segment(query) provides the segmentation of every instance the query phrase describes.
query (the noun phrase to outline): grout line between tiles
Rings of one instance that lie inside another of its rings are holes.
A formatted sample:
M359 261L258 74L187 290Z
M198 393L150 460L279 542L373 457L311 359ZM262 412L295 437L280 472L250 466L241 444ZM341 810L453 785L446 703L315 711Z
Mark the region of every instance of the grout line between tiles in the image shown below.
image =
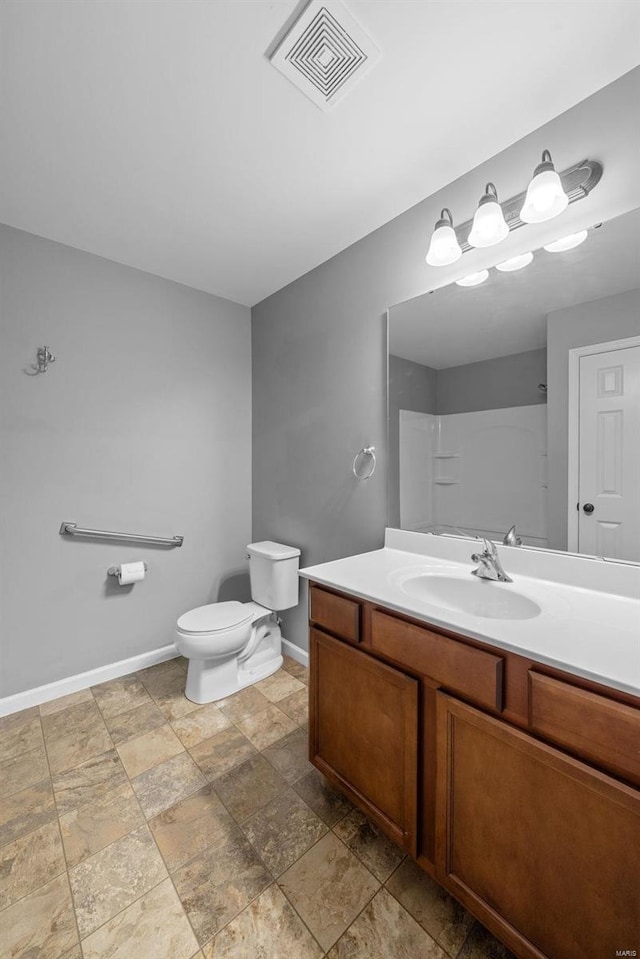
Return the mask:
M68 866L68 872L72 871L94 856L113 845L115 843L129 835L146 824L148 825L148 821L144 817L144 812L142 811L144 821L139 823L122 836L120 836L106 843L94 852L91 853L75 864ZM92 800L58 817L61 825L61 819L90 805ZM107 791L101 799L109 796L117 791L124 783L120 783ZM129 785L132 790L133 795L137 802L135 792L131 786L130 781L125 784Z
M374 875L373 878L378 884L378 888L372 894L360 910L340 936L332 944L327 952L328 953L333 949L348 932L368 907L372 901L380 892L384 888L384 884L380 883ZM367 869L363 862L362 864L365 869ZM354 855L356 854L349 850L348 850ZM361 862L357 856L356 857L360 863ZM343 843L347 849L346 844Z
M97 928L103 928L103 926L110 922L136 902L137 902L164 882L168 877L178 901L181 909L193 933L196 943L199 943L199 941L187 912L179 895L166 861L159 846L152 829L149 824L150 820L146 818L146 813L142 807L136 792L133 786L132 780L123 764L122 764L127 781L133 795L135 801L142 815L145 824L153 840L155 846L161 859L167 874L160 882L144 892L141 896L138 897L113 916L112 916ZM98 929L89 934L93 935ZM80 941L82 949L82 939ZM197 957L197 950L195 954Z
M454 956L443 946L439 942L440 933L438 939L433 935L413 913L387 885L396 873L398 872L409 857L405 855L404 859L397 866L383 884L383 886L392 897L414 920L435 943L447 957L447 959L456 959L460 956L465 945L471 933L476 921L474 917L470 928L462 943Z
M51 822L42 824L34 829L3 845L0 850L13 843L21 839L26 839L30 836L49 825L56 825L57 827L64 861L64 865L60 872L56 873L45 880L25 894L18 897L6 906L0 909L0 916L8 909L30 896L46 885L64 874L68 874L69 869L62 839L59 819L56 812L55 818Z
M204 946L209 944L224 928L236 919L238 915L251 905L265 890L263 890L255 896L226 923L217 930L213 937L201 945L198 936L187 911L185 908L176 886L173 877L155 837L153 830L150 830L162 859L183 912L192 930L197 943L200 945L195 955L197 956L198 952L204 949ZM181 870L213 846L216 842L214 841L176 868L175 872ZM218 795L213 788L212 783L208 783L201 789L210 788L230 816L231 814ZM162 812L166 812L178 805L185 800L182 800ZM231 817L237 829L241 829L240 825ZM271 876L270 872L264 863L263 864ZM191 798L188 796L183 799ZM261 862L263 860L258 856ZM162 816L162 813L157 814Z
M69 773L78 768L86 762L90 762L106 752L115 749L115 744L104 719L103 714L94 696L93 702L96 707L99 718L110 741L111 745L109 750L102 750L83 759L72 766L58 770L55 775L58 776ZM40 719L50 775L53 783L53 775L49 755L47 740L44 730L44 726L42 722L42 715ZM75 706L70 706L59 712L51 715L59 715L65 712L67 708L75 708ZM76 705L86 705L84 703ZM55 790L54 792L54 801L55 799Z
M43 779L39 779L35 782L26 786L22 786L17 789L13 788L11 792L2 792L2 799L8 799L25 789L31 788ZM41 747L37 746L22 754L22 758L34 753L38 752ZM14 761L20 757L10 757L6 760L2 761L1 766L8 762ZM48 757L46 755L46 749L45 751L45 757L47 761L47 768L49 769ZM42 747L44 748L44 734Z
M262 895L273 885L277 884L273 881L256 895L251 898L240 910L219 928L213 936L200 946L200 950L202 950L217 938L220 933L232 923Z
M398 871L402 866L407 859L406 853L404 857L392 871L383 884L386 887L387 884ZM400 900L389 890L388 890L393 897L397 899L398 903Z
M191 928L191 924L185 910L181 900L178 894L163 856L159 848L152 831L149 825L149 821L141 805L131 780L124 765L121 760L120 760L126 779L134 798L143 818L143 823L131 830L123 837L119 837L119 839L127 838L135 829L141 828L141 826L145 824L154 842L154 844L161 858L167 874L162 880L127 904L122 910L120 910L91 932L89 936L85 936L83 941L80 933L75 904L70 882L70 869L67 858L61 833L60 816L58 809L55 791L53 788L53 779L51 773L45 737L43 731L43 737L45 744L45 751L47 755L47 759L52 787L53 796L61 842L62 843L63 853L65 860L67 876L67 884L68 884L72 907L78 935L78 941L83 954L84 956L84 950L81 943L88 938L113 919L142 898L154 889L168 878L171 880L175 892L183 912ZM95 702L103 722L104 724L104 716L94 695L92 689L91 691L94 703ZM116 752L119 758L115 744L111 735L105 723L112 747ZM119 840L113 840L112 842L107 844L97 852L100 852ZM145 687L144 687L153 702L156 702ZM87 802L77 807L79 809L88 804ZM123 713L129 711L123 709ZM199 941L193 932L197 942ZM114 790L108 790L107 794L112 791ZM88 859L92 857L85 857ZM115 789L119 787L114 787Z
M85 936L84 938L79 939L80 945L82 949L83 942L85 942L98 931L103 928L123 913L129 908L157 888L171 876L165 877L127 904L126 906L119 910Z
M280 874L280 878L302 858L323 840L328 834L333 834L338 842L355 858L372 877L378 886L349 925L339 937L331 945L328 950L323 950L323 955L328 954L334 946L342 937L356 920L383 886L359 858L346 845L340 838L333 833L330 827L327 831L289 866ZM276 884L287 900L295 912L309 931L322 950L322 947L293 903L289 898L284 890L276 879Z
M145 811L143 810L136 792L135 791L131 778L125 769L125 774L132 790L139 807L141 811L153 840L167 872L167 875L171 883L178 901L180 904L181 909L193 933L195 940L198 945L198 949L195 954L197 956L198 952L204 948L204 944L200 944L200 941L192 922L179 894L178 890L175 884L173 876L168 866L164 856L161 850L157 841L154 833L149 824L151 820L156 818L156 816L147 819ZM221 803L226 810L227 808L222 801L213 787L212 782L207 781L204 786L200 786L198 790L196 790L188 796L183 797L176 803L164 810L156 815L161 815L166 812L178 805L182 802L194 795L199 791L207 788L211 789L211 790ZM176 870L184 868L187 864L191 862L195 859L205 851L211 847L215 843L210 843L205 849L201 850L190 859L181 864ZM147 688L142 680L140 680L154 703L160 708L155 698L152 694ZM198 767L199 771L204 775L202 771L191 755L188 749L184 747L185 750L191 759ZM232 818L237 827L240 828L236 821L234 817ZM170 724L170 720L165 716L166 722ZM197 712L197 709L192 712ZM255 901L252 898L251 902ZM190 713L185 715L191 715ZM239 916L239 913L235 914ZM232 918L236 918L235 916ZM174 732L175 735L175 729ZM124 763L123 766L124 769Z
M65 864L67 885L72 910L75 924L78 943L83 954L78 920L75 903L71 886L69 868L66 851L62 835L59 810L54 786L47 744L42 723L42 717L40 714L40 720L46 758L49 771L49 778L57 823L61 846Z
M475 925L477 921L473 916L473 921L467 934L462 944L456 954L456 959L461 956L465 947L467 942L471 936ZM443 948L443 952L445 951Z
M322 953L322 956L325 956L329 950L324 950L324 949L310 928L305 920L298 911L287 895L284 889L280 885L277 878L275 884L302 923L319 947ZM311 851L318 842L328 834L326 832L323 837L316 841L303 855ZM291 864L293 866L303 856L301 856ZM285 870L281 875L284 875Z
M167 865L167 868L170 876L173 880L173 875L192 863L201 855L208 851L210 848L216 844L217 840L215 840L204 847L188 859L181 863L173 869L172 873ZM165 812L168 812L176 806L170 808L157 815L161 815ZM160 848L159 850L161 855L166 866L166 862ZM197 794L193 794L190 796L185 797L185 800L191 798ZM234 825L238 825L237 824L234 820ZM155 845L158 845L157 840ZM152 834L153 836L153 830L151 830ZM155 840L155 834L154 836L154 842Z
M265 868L268 873L272 878L273 882L269 885L275 885L277 889L279 889L285 897L286 900L289 904L293 910L295 914L300 920L309 933L312 937L314 942L316 942L321 951L323 956L326 954L322 947L313 934L302 917L295 908L279 885L278 882L278 878L274 877L272 872L257 851L250 842L243 829L241 824L232 813L222 798L218 793L215 787L215 779L207 781L207 785L211 790L233 821L234 825L241 831L245 839L252 847L256 855ZM250 907L252 903L256 901L259 897L261 895L266 891L266 889L261 891L258 895L249 900L243 908L231 918L225 924L220 927L212 938L208 940L200 946L200 949L204 949L204 947L214 940L216 937L218 935L243 912ZM211 846L215 844L211 842L208 846L201 850L188 860L181 864L177 869L182 869L190 863L194 861L197 857L206 851L206 850L211 848ZM229 721L232 727L234 728L243 735L242 730L239 729L238 723L243 721L245 719L249 717L244 716L236 722L226 717ZM293 865L315 845L317 844L315 843L306 850L298 857L286 868L288 869ZM256 750L256 755L262 755L265 750ZM317 815L313 810L309 810L325 825L326 825ZM330 827L327 827L327 832L324 833L322 838L327 835L330 830ZM169 875L173 884L173 877L168 869ZM182 905L182 902L176 888L176 893ZM293 784L287 782L287 785L292 789ZM189 917L183 905L183 910L187 916L187 920ZM185 748L191 757L190 751L186 746ZM268 802L259 808L264 809ZM274 765L270 763L271 766L279 772ZM196 939L199 943L199 941L194 929L194 935L196 935ZM296 728L300 729L301 727L296 723ZM286 736L291 734L289 733L280 738L285 738ZM256 714L254 713L250 713L249 716ZM305 805L309 808L307 803L305 801ZM234 766L231 769L238 768ZM261 710L256 710L256 713L260 711ZM242 764L243 763L238 763L238 766ZM298 797L303 801L302 797ZM167 807L170 809L175 807ZM222 710L223 715L226 715ZM261 810L256 810L257 813ZM192 930L194 925L191 925ZM196 760L193 761L197 764ZM192 715L191 713L186 715ZM212 738L211 736L206 738ZM269 744L274 746L275 744ZM269 762L268 758L266 762ZM299 780L295 780L296 783ZM271 888L269 886L265 888ZM178 805L179 803L173 804ZM270 747L265 747L266 749ZM302 776L298 778L303 778ZM319 839L317 842L321 841ZM153 836L153 830L152 833ZM163 859L164 862L164 856ZM166 867L166 861L165 864ZM175 889L175 883L174 886Z

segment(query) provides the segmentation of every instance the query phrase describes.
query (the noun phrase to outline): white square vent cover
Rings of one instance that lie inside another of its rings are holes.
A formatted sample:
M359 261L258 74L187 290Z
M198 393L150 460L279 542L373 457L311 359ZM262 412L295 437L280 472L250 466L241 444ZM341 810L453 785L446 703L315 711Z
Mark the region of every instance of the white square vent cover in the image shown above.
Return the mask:
M329 110L350 90L379 59L381 53L371 39L339 0L311 0L270 58L272 64L323 110Z

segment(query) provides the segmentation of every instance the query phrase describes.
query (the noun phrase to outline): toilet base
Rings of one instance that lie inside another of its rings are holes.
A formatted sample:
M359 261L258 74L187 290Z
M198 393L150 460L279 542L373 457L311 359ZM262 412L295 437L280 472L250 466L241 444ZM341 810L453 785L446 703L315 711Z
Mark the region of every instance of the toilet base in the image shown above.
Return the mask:
M251 651L249 655L235 655L223 661L213 660L189 659L185 695L191 701L198 704L205 704L224 699L241 690L276 672L284 664L281 652L281 632L275 617L271 617L252 627L252 635L246 649Z

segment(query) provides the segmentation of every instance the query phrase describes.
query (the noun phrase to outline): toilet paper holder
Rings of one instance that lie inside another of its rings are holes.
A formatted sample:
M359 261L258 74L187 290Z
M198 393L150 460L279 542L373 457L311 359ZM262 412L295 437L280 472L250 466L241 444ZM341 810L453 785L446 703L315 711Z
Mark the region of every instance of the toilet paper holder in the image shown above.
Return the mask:
M107 575L116 577L120 575L121 569L121 565L115 565L109 567L107 571ZM143 563L145 573L149 570L146 562Z

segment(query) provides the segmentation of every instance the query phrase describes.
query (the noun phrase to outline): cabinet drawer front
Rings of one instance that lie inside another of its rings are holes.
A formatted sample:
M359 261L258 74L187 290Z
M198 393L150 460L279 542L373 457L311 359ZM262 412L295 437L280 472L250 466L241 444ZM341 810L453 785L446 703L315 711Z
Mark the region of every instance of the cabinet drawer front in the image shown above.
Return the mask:
M360 605L356 602L321 589L315 586L310 587L310 618L313 623L342 638L355 643L359 642L360 626Z
M503 659L499 657L418 626L400 620L375 609L372 614L372 648L396 661L479 704L498 711L502 709L503 675Z
M529 674L530 696L530 728L539 735L587 760L640 785L640 710L530 670Z

